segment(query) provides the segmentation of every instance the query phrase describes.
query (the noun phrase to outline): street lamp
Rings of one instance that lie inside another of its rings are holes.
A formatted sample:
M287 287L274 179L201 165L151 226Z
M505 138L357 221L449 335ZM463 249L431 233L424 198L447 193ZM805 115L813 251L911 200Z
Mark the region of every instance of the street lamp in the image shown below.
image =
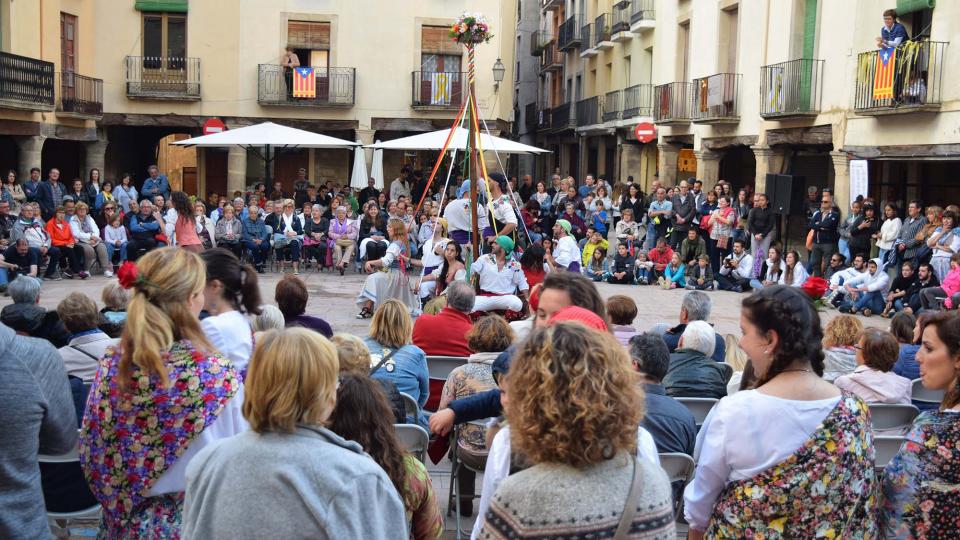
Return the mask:
M492 69L493 73L493 77L495 84L495 88L498 88L501 81L503 81L505 72L505 67L500 58L498 57Z

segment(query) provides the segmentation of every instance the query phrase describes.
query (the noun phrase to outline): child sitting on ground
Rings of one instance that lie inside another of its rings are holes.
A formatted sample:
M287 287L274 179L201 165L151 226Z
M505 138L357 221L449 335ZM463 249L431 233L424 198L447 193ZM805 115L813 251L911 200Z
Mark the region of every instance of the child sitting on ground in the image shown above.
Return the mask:
M637 285L649 285L654 279L654 275L653 262L648 260L646 252L640 249L637 253L637 257L635 262L636 278Z
M592 251L592 256L589 263L586 267L586 273L593 281L598 282L604 281L608 275L609 265L606 255L606 249L602 247L597 247Z
M629 253L626 244L620 243L617 248L617 253L614 258L613 264L609 271L608 282L612 284L633 284L634 280L633 259Z
M671 289L682 288L686 287L685 276L686 267L682 262L678 253L674 252L669 263L663 270L663 275L659 280L659 284L665 289Z
M686 288L690 290L713 290L714 286L713 274L708 255L700 255L697 259L697 264L693 264L688 267L686 271Z

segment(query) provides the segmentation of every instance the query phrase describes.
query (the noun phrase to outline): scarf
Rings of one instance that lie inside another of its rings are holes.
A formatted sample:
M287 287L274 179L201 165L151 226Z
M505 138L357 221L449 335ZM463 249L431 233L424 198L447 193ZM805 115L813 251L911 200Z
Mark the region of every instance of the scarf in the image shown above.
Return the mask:
M342 235L347 233L348 225L349 225L348 220L345 220L341 223L339 220L335 219L333 223L334 231L338 234Z

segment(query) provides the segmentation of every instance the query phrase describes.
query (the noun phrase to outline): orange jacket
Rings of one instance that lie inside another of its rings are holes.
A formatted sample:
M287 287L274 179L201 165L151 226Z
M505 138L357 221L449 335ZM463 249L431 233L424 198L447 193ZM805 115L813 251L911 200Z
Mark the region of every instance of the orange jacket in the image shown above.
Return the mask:
M45 229L50 236L52 245L58 247L76 243L68 222L63 222L58 226L56 223L56 217L52 217L46 224Z

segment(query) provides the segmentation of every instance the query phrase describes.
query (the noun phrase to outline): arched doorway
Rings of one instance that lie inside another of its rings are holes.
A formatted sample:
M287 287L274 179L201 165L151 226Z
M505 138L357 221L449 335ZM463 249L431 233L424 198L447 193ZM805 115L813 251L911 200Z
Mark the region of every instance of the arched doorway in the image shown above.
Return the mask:
M735 145L726 150L720 161L719 179L725 180L731 183L736 191L745 187L752 190L755 184L756 168L755 156L749 147L742 145Z

